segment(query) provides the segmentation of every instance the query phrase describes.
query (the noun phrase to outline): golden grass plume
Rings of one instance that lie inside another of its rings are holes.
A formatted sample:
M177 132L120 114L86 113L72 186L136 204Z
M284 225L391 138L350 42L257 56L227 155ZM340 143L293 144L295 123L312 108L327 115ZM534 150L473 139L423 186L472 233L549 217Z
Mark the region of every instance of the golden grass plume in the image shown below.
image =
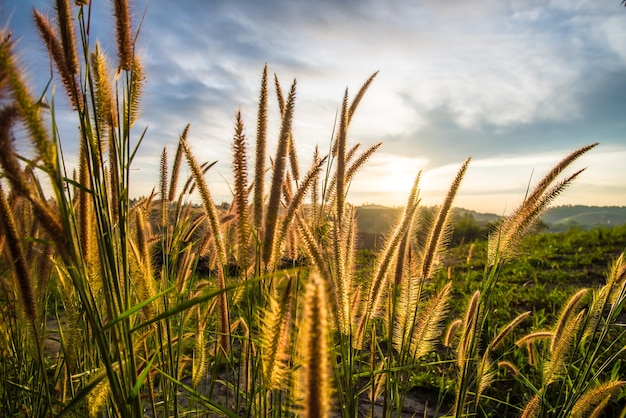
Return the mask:
M131 22L130 9L128 0L113 0L114 8L114 13L116 21L116 36L117 40L119 64L120 68L127 71L131 69L133 60L133 44L131 36Z
M577 341L576 338L584 316L585 312L581 311L578 315L569 319L561 330L561 334L557 336L556 333L553 337L550 348L550 356L548 361L544 364L543 371L543 378L545 387L549 385L562 377L567 366L567 360L570 352Z
M110 71L109 71L107 59L99 43L96 43L95 49L90 56L91 69L95 86L95 113L97 121L100 125L101 136L105 135L108 128L113 128L117 127L118 120L117 112L117 108L114 102Z
M246 146L246 140L241 112L237 112L235 124L235 133L233 137L233 163L234 185L234 208L237 218L237 242L239 247L238 252L238 260L241 267L246 270L248 266L249 219L248 218L248 172Z
M268 265L273 255L274 243L277 226L278 215L285 176L285 170L286 160L288 153L294 109L296 92L296 81L294 80L289 93L285 108L279 136L270 191L269 199L265 221L262 254L263 262Z
M26 258L24 252L20 237L10 204L0 182L0 226L6 240L5 242L13 263L13 268L21 302L21 307L29 320L34 321L37 317L37 309L34 286Z
M448 282L424 307L417 319L411 338L410 351L414 358L419 358L430 353L434 349L436 340L441 334L443 330L442 324L447 312L447 306L452 288L452 283Z
M259 98L257 122L254 182L254 195L253 199L254 211L254 223L257 233L261 230L263 223L264 197L265 169L266 144L267 138L268 100L268 84L267 65L265 65L263 70Z
M303 360L301 371L300 389L302 412L301 416L313 418L329 416L331 406L330 371L328 336L326 298L322 278L314 273L309 276L305 294L302 331L300 335L300 341Z
M75 77L77 65L77 61L69 64L65 50L66 46L59 40L52 27L47 17L33 9L33 17L41 38L51 58L55 65L67 95L74 109L78 110L82 108L83 101L82 94L78 88ZM75 50L73 60L77 60ZM75 66L73 70L69 67ZM71 17L69 21L71 24Z
M573 407L571 413L571 418L583 418L591 415L590 413L597 416L606 405L609 399L617 394L626 383L626 381L616 380L618 381L611 381L600 384L595 388L587 391L583 394L580 397Z
M268 307L264 312L261 322L261 330L260 339L262 351L262 362L264 383L269 390L279 389L286 384L287 374L287 365L286 363L289 358L289 340L292 321L292 311L293 291L295 279L291 277L286 277L284 288L275 295L270 295L268 299Z
M453 203L469 164L472 158L468 158L462 165L456 175L443 203L440 207L437 216L428 236L422 263L422 270L421 274L423 278L430 278L435 270L435 263L437 256L443 249L446 243L450 228L450 217Z
M218 261L217 276L217 281L218 287L222 290L226 288L224 273L224 267L227 261L223 235L217 211L203 175L203 171L191 151L185 140L181 137L180 141L193 177L198 188L204 209L209 221L209 227L213 238ZM228 304L225 292L223 292L218 296L219 304L219 321L220 345L226 353L230 350L230 333Z
M57 151L55 145L51 140L40 113L41 105L36 102L32 96L24 80L22 70L18 65L12 49L12 41L0 32L0 66L3 70L7 85L21 118L27 129L29 138L37 151L37 156L43 163L44 168L51 173L55 172L58 164L57 159Z
M71 75L77 74L79 69L78 58L76 47L76 43L74 27L70 2L69 0L56 0L56 5L58 20L58 26L64 53L67 69Z
M573 151L553 167L540 181L531 193L515 211L501 223L500 227L489 236L488 263L491 267L501 260L506 260L513 255L521 239L548 206L584 169L580 170L560 181L555 183L560 174L573 162L598 144L596 142Z

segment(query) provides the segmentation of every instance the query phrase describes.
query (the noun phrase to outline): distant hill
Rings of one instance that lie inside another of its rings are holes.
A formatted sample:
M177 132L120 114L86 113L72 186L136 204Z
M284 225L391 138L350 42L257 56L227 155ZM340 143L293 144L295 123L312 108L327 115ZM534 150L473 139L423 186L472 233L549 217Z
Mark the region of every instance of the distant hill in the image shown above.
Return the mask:
M393 207L389 207L378 205L365 205L356 207L356 216L359 234L359 248L373 250L380 247L386 237L402 214L403 208ZM453 218L457 223L456 227L460 230L467 234L471 228L474 236L478 237L487 236L488 226L497 221L500 217L494 214L481 213L461 208L453 208ZM425 218L432 219L436 211L437 207L421 207L418 216ZM451 237L455 242L455 236Z
M596 206L571 205L567 206L558 206L547 209L544 213L541 219L549 228L550 231L559 231L567 229L573 226L577 226L583 228L591 228L599 226L617 226L626 224L626 206ZM467 214L471 215L478 224L494 223L501 217L497 215L489 213L480 213L470 210L459 208L455 208L457 219Z
M551 231L565 230L573 226L577 226L583 228L589 228L599 226L614 226L626 224L626 207L610 206L603 207L575 205L576 206L559 206L548 209L544 214L542 218L543 222L549 225Z
M356 215L359 231L364 233L381 234L387 233L393 224L401 214L403 209L401 208L387 207L379 205L364 205L356 208Z
M490 213L480 213L475 211L462 208L453 208L453 216L458 219L466 216L471 216L479 225L483 225L490 224L497 222L502 216L496 214Z
M593 228L599 226L615 226L626 224L626 207L596 207L576 205L578 206L559 206L548 209L540 220L545 224L541 230L552 232L564 231L573 226L585 229ZM359 248L374 249L380 246L394 224L402 213L403 208L380 206L382 205L364 205L356 208L356 215L359 231ZM476 236L486 237L489 226L499 220L501 216L490 213L483 213L461 208L453 208L453 215L456 223L455 228L463 235L467 236L471 231ZM430 216L436 208L423 208L422 216Z

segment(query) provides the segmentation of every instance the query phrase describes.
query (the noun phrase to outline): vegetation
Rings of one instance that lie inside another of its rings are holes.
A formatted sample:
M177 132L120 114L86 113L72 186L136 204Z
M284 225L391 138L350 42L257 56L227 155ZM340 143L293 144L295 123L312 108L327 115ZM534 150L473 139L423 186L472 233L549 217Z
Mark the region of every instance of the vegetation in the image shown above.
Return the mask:
M530 283L542 293L539 272L554 269L549 254L526 255L529 271L504 283L512 259L528 246L549 247L523 239L550 203L581 173L565 174L567 167L596 144L574 150L545 175L517 210L493 228L476 264L477 254L466 255L466 264L443 269L454 200L470 160L463 162L442 204L432 211L420 207L419 172L405 207L399 211L394 226L374 253L358 258L355 208L346 201L349 182L380 144L362 150L348 141L351 120L376 74L372 75L352 99L346 91L327 157L316 151L310 168L300 171L292 129L297 82L286 90L273 78L281 122L277 148L269 163L267 140L270 87L267 67L261 77L253 166L249 162L243 117L237 114L233 138L233 202L217 208L204 178L213 164L198 162L187 139L190 126L183 128L172 160L163 149L158 193L131 202L131 166L146 132L136 126L144 74L133 44L134 35L127 0L115 0L116 72L89 31L92 2L57 0L55 24L35 10L34 19L79 125L80 163L75 172L67 172L54 102L49 91L35 96L26 83L9 34L2 34L0 44L0 167L0 252L0 409L5 416L310 416L400 416L414 398L415 387L437 387L433 402L422 414L542 416L596 416L622 401L624 380L620 361L625 351L622 307L626 298L626 259L617 253L602 282L570 291L552 306L551 317L511 292L508 283ZM18 155L12 135L30 141L32 155ZM203 202L200 216L192 210L195 195ZM189 166L190 178L179 180L182 164ZM549 243L566 249L566 238Z

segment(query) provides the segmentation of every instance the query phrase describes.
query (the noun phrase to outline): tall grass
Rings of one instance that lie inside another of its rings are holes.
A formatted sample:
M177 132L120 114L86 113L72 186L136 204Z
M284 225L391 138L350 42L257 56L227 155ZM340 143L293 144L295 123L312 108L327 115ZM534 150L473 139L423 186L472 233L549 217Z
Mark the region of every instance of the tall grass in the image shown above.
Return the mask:
M516 245L543 211L581 172L563 176L564 170L596 144L576 150L555 166L526 198L519 208L493 231L481 289L474 292L461 319L453 317L448 309L457 284L452 276L439 288L433 283L451 234L451 210L471 160L463 162L434 218L420 206L419 172L403 212L370 266L357 261L357 219L347 194L350 182L381 144L361 150L359 144L350 145L350 122L377 73L368 78L352 99L346 89L327 157L316 150L311 166L301 172L292 126L298 86L294 79L286 96L276 75L271 93L267 66L262 71L253 155L249 155L243 115L236 115L233 138L233 201L227 210L216 206L205 178L214 164L198 161L188 140L189 125L182 130L172 162L166 147L161 154L158 191L133 201L131 167L147 131L139 125L140 98L145 77L140 55L135 53L136 32L127 0L114 0L115 47L101 46L89 32L92 3L58 0L54 20L34 10L33 19L78 125L78 165L73 173L66 165L63 146L73 139L60 138L56 123L63 101L51 91L31 92L19 63L12 38L3 32L0 47L0 138L2 177L0 184L0 296L3 302L0 308L0 409L6 416L186 416L191 414L229 416L400 416L418 375L436 365L451 383L440 390L439 401L424 413L475 416L487 413L490 404L504 402L487 395L496 380L499 365L515 372L515 379L528 390L527 400L510 408L521 416L596 414L624 389L618 363L624 351L620 320L626 296L626 278L623 254L614 263L602 288L581 290L565 305L555 327L520 335L519 326L531 315L525 312L491 335L484 321L501 302L494 291L502 266L515 255ZM270 156L267 148L270 95L278 100L280 123L276 152ZM504 358L513 350L531 353L535 372L520 373L527 368ZM19 155L11 136L30 142L30 155ZM185 162L191 174L180 187L179 179ZM103 51L117 50L116 60Z

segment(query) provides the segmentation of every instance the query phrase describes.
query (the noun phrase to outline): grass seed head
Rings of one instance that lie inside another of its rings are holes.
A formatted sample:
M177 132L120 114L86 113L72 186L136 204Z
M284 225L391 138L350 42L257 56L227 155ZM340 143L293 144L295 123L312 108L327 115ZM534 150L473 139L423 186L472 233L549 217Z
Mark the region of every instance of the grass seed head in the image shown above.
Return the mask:
M325 417L329 415L331 402L330 393L330 368L328 346L327 312L323 280L318 274L312 273L306 286L303 319L303 328L300 338L301 348L303 355L301 389L303 413L303 417Z

